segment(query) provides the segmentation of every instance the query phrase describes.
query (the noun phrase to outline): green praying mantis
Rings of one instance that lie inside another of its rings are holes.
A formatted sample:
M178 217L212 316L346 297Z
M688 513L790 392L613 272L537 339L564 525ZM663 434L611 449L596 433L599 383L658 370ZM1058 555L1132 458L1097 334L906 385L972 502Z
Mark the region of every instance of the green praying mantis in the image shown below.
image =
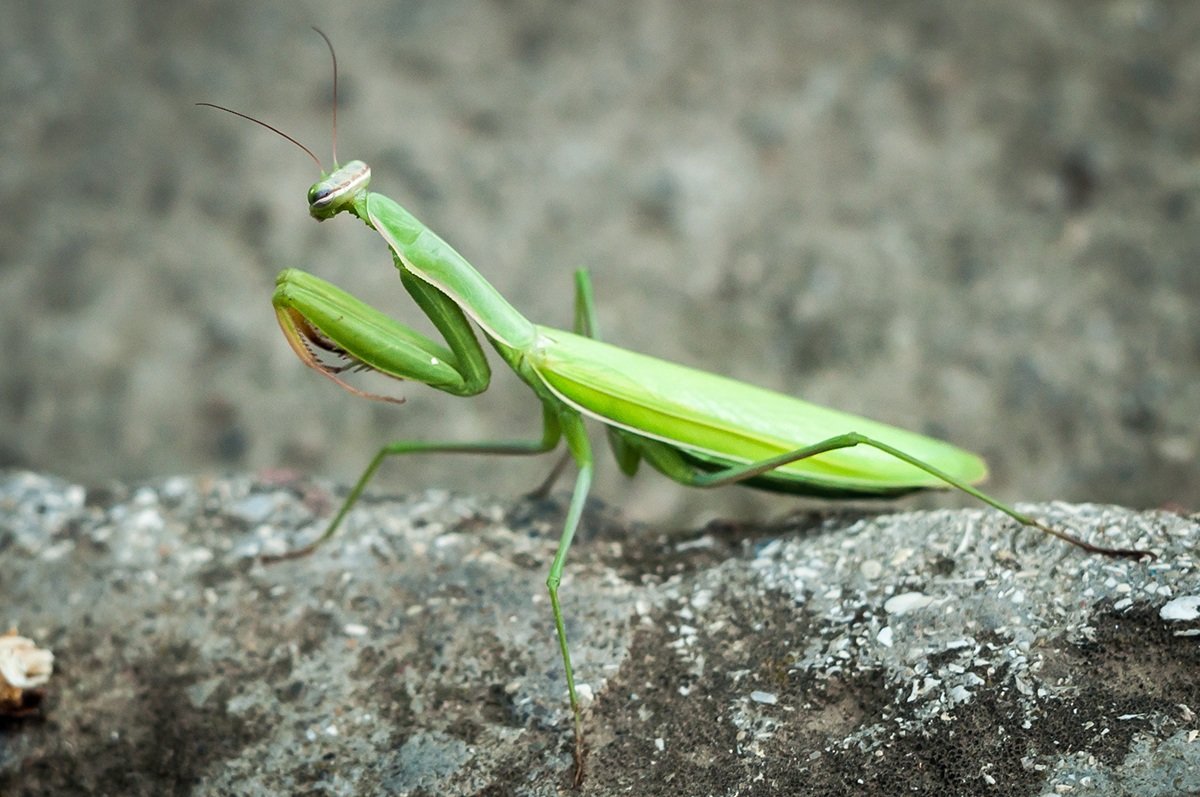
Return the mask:
M336 166L337 61L334 54L334 170L327 175L312 150L268 124L225 107L201 103L240 116L275 132L308 152L324 176L308 190L309 213L320 222L345 212L359 219L386 241L402 285L444 339L441 344L391 318L329 282L298 269L279 273L272 302L286 340L304 363L356 395L400 403L402 399L365 392L341 378L347 370L369 370L401 380L416 381L455 396L476 396L488 387L491 368L473 327L477 327L506 365L528 386L542 407L542 434L537 439L476 442L403 441L386 444L376 453L319 539L288 556L306 554L333 536L383 461L394 456L421 453L462 453L525 456L551 452L563 441L578 470L558 544L546 580L573 719L576 780L583 778L583 723L559 593L564 566L592 483L594 459L584 420L603 423L616 462L631 477L642 461L682 485L705 488L739 484L766 490L826 498L889 497L934 488L956 488L1020 522L1091 552L1117 557L1153 556L1144 550L1103 547L1042 523L973 487L987 476L982 458L945 442L736 381L620 348L602 341L587 270L576 271L573 332L532 323L522 315L466 259L394 200L368 190L371 171L362 160Z

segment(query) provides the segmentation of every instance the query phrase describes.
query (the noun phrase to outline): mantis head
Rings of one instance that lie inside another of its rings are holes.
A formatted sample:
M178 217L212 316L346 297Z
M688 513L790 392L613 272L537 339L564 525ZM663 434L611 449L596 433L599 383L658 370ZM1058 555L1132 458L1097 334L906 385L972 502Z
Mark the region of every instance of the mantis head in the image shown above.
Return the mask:
M353 212L353 207L359 196L365 193L370 180L371 172L369 167L364 161L354 160L339 168L313 185L309 190L307 195L310 215L319 221L329 219L346 210Z

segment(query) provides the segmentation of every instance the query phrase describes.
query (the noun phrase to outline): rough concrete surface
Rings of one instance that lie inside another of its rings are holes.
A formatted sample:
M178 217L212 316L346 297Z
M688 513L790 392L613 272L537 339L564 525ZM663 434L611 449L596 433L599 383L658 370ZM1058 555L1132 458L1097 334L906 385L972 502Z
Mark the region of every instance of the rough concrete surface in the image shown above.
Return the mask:
M0 206L0 464L53 472L88 484L183 473L289 467L348 483L380 441L427 432L473 440L539 429L525 390L503 375L485 397L464 402L412 385L400 410L356 400L302 368L281 338L268 303L280 268L304 266L420 326L378 238L351 219L315 225L303 200L316 168L300 151L257 127L192 103L211 100L266 118L328 158L330 65L314 24L332 36L341 58L340 152L372 163L375 187L404 204L462 251L530 319L569 325L572 268L591 267L606 335L617 343L952 440L989 458L997 491L1012 498L1192 508L1200 475L1200 201L1200 3L1140 0L963 2L607 0L601 3L536 0L210 0L206 2L6 0L0 32ZM598 492L638 518L777 515L785 504L752 509L748 490L693 497L650 479L627 484L606 467ZM515 495L537 477L538 468L436 458L383 476L393 490L435 486Z
M580 680L588 685L586 795L1179 795L1200 793L1200 560L1200 518L1095 505L1033 504L1025 509L1098 542L1151 548L1155 561L1118 561L1082 554L1048 538L1013 531L1012 524L990 510L799 514L768 526L719 523L670 535L628 524L615 512L593 502L570 560L562 592ZM566 793L571 775L571 728L543 580L564 509L563 500L493 499L431 491L364 502L343 534L309 558L265 566L257 558L312 538L338 498L308 481L176 478L135 486L92 489L17 470L0 478L0 573L5 621L56 654L56 667L37 715L0 719L0 794L543 795Z

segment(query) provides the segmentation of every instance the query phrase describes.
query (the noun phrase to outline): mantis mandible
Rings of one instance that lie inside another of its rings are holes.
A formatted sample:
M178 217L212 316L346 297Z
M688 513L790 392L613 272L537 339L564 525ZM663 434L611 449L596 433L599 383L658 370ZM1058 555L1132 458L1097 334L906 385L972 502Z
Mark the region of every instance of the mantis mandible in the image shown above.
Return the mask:
M369 191L370 168L358 159L336 166L336 58L334 54L334 170L327 174L311 150L277 129L242 113L206 103L272 130L308 152L323 175L308 191L309 213L320 222L348 212L385 240L402 284L441 335L443 345L394 320L332 284L302 270L286 269L278 275L272 302L286 340L305 364L359 396L398 402L402 399L367 393L342 380L346 370L370 370L401 380L414 380L455 396L473 396L487 389L491 371L473 325L532 392L542 407L542 434L536 439L475 442L399 441L381 447L317 541L288 556L307 553L333 536L384 459L418 453L463 453L524 456L551 452L563 441L578 470L559 541L546 580L573 719L577 783L584 770L582 715L559 596L562 574L592 480L594 461L584 419L601 422L621 471L633 477L641 461L683 485L706 488L737 484L773 491L829 498L885 497L945 487L958 489L1019 522L1091 552L1117 557L1153 556L1147 551L1099 546L1044 524L973 487L987 476L981 457L941 441L723 377L625 350L602 341L587 270L576 271L573 333L527 321L461 254L392 199Z

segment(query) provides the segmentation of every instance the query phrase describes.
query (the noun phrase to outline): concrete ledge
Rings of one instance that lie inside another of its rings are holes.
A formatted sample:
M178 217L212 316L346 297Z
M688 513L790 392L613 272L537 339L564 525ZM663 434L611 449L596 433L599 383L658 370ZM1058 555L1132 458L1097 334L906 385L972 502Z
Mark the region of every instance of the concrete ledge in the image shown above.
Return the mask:
M570 560L562 593L579 677L595 695L586 717L590 748L584 794L845 794L1162 795L1200 792L1200 599L1200 517L1090 505L1025 507L1092 540L1153 548L1160 559L1141 563L1091 557L1023 531L993 512L975 509L878 515L840 511L799 514L770 527L723 523L675 534L627 526L615 512L594 502ZM544 582L564 501L500 500L435 492L363 503L342 536L308 559L263 567L256 557L311 537L338 499L319 483L177 478L140 486L89 489L18 471L0 476L0 581L6 601L0 619L55 653L56 668L37 716L0 718L0 793L216 794L559 794L569 785L571 731Z

